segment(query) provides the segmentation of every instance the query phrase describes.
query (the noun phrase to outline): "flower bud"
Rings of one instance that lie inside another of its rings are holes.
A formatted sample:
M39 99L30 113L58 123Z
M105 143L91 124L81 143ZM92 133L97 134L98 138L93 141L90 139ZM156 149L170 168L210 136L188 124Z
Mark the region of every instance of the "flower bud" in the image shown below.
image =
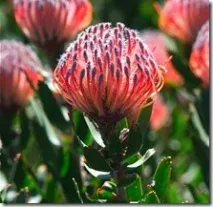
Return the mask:
M12 111L16 111L20 107L24 106L29 99L34 93L33 87L37 87L38 81L43 79L39 71L41 69L41 65L35 53L31 49L30 47L26 46L22 43L17 41L9 40L2 40L0 43L0 84L0 108L4 110Z

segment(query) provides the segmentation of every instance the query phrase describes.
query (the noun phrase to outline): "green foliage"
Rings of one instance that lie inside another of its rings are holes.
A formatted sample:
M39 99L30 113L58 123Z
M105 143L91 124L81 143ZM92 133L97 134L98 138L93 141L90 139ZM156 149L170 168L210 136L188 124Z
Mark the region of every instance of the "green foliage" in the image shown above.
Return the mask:
M166 193L167 192L170 180L172 167L171 166L171 157L166 157L162 159L157 168L154 175L153 179L154 183L154 187L153 188L157 194L160 200L163 201L164 201Z

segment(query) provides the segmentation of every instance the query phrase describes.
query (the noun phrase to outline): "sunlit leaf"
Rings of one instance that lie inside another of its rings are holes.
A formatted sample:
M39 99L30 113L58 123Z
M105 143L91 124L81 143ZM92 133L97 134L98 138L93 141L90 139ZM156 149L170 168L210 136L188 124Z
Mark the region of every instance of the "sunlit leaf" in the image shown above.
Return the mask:
M154 175L153 179L154 185L152 186L154 190L157 194L161 202L163 202L165 198L166 193L168 189L170 179L171 175L172 166L171 157L166 157L162 159L157 168Z
M138 160L134 163L127 166L127 168L136 168L142 165L153 155L154 155L155 151L156 150L152 148L152 149L147 150L145 154Z
M110 178L111 177L111 173L109 172L98 171L90 168L90 167L85 164L84 167L85 165L86 171L87 169L89 173L93 176L97 178L104 179L105 180Z
M92 122L87 116L84 116L86 122L95 141L102 147L105 147L105 145L102 138L100 133L93 123Z
M143 193L142 185L142 181L140 177L140 176L137 175L135 180L129 185L125 187L126 196L128 201L138 201L142 199Z

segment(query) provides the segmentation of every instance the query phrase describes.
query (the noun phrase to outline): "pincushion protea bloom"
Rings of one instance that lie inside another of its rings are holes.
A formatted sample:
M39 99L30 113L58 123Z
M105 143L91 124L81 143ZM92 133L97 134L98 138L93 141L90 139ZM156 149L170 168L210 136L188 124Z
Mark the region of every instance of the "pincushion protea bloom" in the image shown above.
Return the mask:
M34 91L32 88L37 86L39 80L42 80L42 77L39 71L41 69L41 65L35 53L27 46L20 42L12 40L2 40L0 43L0 86L0 108L2 109L14 111L23 106L29 99L33 95Z
M170 83L179 85L183 83L183 79L176 70L170 60L169 62L169 55L167 51L166 44L166 38L162 32L155 30L146 30L141 33L141 36L145 43L147 44L149 48L153 53L153 55L155 59L159 65L165 65L166 63L167 69L167 73L164 74L165 83Z
M94 119L100 122L109 122L114 123L126 115L131 120L135 120L141 108L151 104L153 99L158 91L162 88L164 82L163 75L164 69L158 66L149 50L134 30L126 28L123 24L119 23L113 29L109 23L103 23L89 27L86 31L81 33L75 42L71 43L66 52L61 58L58 65L55 70L54 75L55 81L62 95L70 104L84 112Z
M209 85L209 21L207 21L202 27L198 34L198 35L192 49L192 52L190 58L190 65L191 69L197 77L198 77L203 81L204 85Z
M163 98L159 95L158 95L155 100L153 106L153 108L150 120L150 126L152 130L158 130L162 128L163 127L165 127L168 122L169 118L169 112L166 105L162 99Z
M163 8L161 9L159 5L155 4L158 9L160 16L159 21L159 25L162 30L175 37L182 40L187 43L194 41L199 30L204 23L209 19L210 5L209 0L167 0Z
M89 0L14 0L14 5L15 17L18 24L19 24L26 36L36 43L40 46L48 50L55 49L55 47L69 40L75 36L78 32L88 26L92 19L92 6Z

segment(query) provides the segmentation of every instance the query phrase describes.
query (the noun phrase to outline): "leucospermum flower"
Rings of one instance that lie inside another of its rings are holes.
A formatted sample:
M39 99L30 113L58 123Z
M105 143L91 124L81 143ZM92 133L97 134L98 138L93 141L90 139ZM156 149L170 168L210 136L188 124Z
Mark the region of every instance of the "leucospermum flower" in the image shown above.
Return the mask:
M92 19L92 6L89 0L31 0L14 0L14 6L15 18L17 22L20 26L27 37L39 45L47 50L50 50L74 37L77 33L89 25Z
M24 106L29 99L34 93L33 87L37 87L38 81L43 79L39 71L41 69L41 65L35 53L31 49L31 48L27 46L20 42L11 40L2 40L0 43L0 84L0 108L4 110L12 111L16 111L20 107Z
M159 25L162 30L175 37L182 40L187 43L190 43L195 40L197 34L202 25L209 19L210 5L209 0L167 0L163 8L161 9L158 5L158 8L160 16L159 21Z
M192 49L192 52L190 56L190 67L194 74L201 79L204 84L205 85L209 85L209 42L209 21L207 21L202 27L198 34L198 35Z
M55 70L54 75L55 81L62 95L70 104L84 112L94 119L100 122L109 122L114 123L125 116L129 117L130 120L136 120L138 114L142 108L150 104L158 91L162 88L164 82L163 75L164 69L158 66L149 50L135 31L127 28L121 23L116 24L114 28L108 23L102 23L97 25L89 27L86 31L81 33L75 42L71 43L66 52L61 58L58 65Z
M170 83L179 85L183 83L183 79L179 73L176 70L173 65L171 61L167 61L169 60L169 55L167 51L166 44L166 38L162 32L155 30L146 30L141 33L141 36L144 41L152 52L155 59L159 65L165 65L166 63L167 69L167 73L164 74L165 83L171 84Z
M150 120L150 126L152 130L158 130L164 127L165 127L168 122L169 118L169 112L166 105L162 99L160 95L158 95L155 100L154 105L153 103L153 108Z

